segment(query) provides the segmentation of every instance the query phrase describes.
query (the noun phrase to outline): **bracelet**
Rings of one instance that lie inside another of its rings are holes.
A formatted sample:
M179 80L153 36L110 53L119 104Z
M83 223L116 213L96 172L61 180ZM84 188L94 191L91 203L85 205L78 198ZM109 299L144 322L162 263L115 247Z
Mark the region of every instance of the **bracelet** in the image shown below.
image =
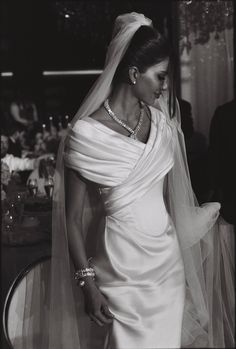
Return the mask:
M93 268L89 267L91 268L86 268L77 270L75 273L75 280L78 280L87 276L93 276L93 277L95 276L95 272Z
M93 281L95 278L95 272L93 268L91 266L90 268L86 268L80 269L75 272L75 274L74 278L77 283L78 281L79 286L82 287L85 285L85 281L81 279L84 279L86 277L92 277Z
M80 279L82 280L79 280L77 284L78 284L80 288L83 288L85 286L86 282L87 281ZM94 279L93 278L93 280L94 280Z

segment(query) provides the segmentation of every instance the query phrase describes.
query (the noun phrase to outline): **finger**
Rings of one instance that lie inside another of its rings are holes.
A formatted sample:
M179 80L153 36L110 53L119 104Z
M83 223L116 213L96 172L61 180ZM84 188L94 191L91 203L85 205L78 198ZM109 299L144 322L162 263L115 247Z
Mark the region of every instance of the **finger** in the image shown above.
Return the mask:
M115 317L110 311L107 305L103 305L105 306L102 306L102 312L107 318L112 319Z
M100 321L101 322L103 323L101 324L109 324L113 321L110 319L109 319L104 315L103 315L101 311L97 311L94 315L95 315L96 319Z
M92 314L89 315L89 316L91 320L95 322L97 325L101 326L105 325L100 321Z

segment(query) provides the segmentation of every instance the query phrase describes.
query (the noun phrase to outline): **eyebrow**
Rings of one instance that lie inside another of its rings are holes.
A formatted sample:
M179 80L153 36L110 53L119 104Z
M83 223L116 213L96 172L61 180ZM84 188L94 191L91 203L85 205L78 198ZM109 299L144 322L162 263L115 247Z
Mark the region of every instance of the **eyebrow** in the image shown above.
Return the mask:
M158 73L158 74L162 74L167 75L168 73L168 71L161 71L159 72Z

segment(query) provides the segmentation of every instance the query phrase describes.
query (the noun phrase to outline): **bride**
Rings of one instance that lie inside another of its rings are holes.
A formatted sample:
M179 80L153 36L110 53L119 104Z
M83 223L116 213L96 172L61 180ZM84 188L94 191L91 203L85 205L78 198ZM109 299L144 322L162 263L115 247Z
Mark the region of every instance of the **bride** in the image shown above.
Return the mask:
M192 190L188 170L178 105L173 88L173 63L171 50L167 41L152 25L151 20L139 13L129 13L117 17L111 42L108 48L104 70L73 119L71 128L61 143L57 159L57 176L55 182L53 204L53 232L49 321L44 327L43 347L53 349L100 349L127 349L224 347L223 319L220 278L216 277L218 271L214 267L219 257L212 247L220 205L216 203L209 203L199 207Z
M167 120L161 109L154 108L163 91L167 89L167 81L170 51L166 40L149 25L142 25L135 33L130 44L117 69L113 81L113 87L108 97L95 112L77 121L68 136L64 158L66 167L66 218L69 248L84 295L87 312L90 318L99 325L110 324L108 348L180 348L182 319L185 293L185 282L183 262L175 230L165 206L163 195L164 178L173 166L173 152L171 120ZM81 216L84 193L90 182L94 183L104 209L105 225L98 237L98 246L92 261L93 266L90 270L82 238ZM144 23L149 21L143 18Z

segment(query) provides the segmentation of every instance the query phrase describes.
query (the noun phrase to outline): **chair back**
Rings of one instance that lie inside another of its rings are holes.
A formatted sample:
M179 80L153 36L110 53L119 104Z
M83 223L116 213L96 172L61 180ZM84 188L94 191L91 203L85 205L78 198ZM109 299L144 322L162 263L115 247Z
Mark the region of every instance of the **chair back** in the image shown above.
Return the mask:
M40 334L43 329L47 330L48 321L49 291L50 265L51 260L49 256L46 256L29 265L19 273L9 289L4 305L3 316L3 325L4 333L10 348L17 349L43 348L42 338L40 338Z

